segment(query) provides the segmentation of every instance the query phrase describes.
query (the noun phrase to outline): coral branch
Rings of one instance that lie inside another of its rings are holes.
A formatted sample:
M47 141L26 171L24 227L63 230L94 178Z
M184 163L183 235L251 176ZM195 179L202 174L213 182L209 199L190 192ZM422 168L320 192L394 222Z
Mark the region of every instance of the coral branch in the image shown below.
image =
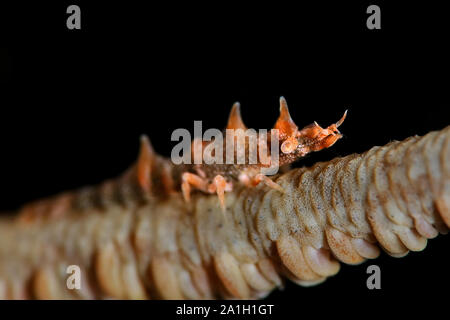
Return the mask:
M374 148L361 155L351 155L307 168L294 169L273 179L285 192L279 192L262 184L254 188L239 186L227 194L224 213L214 194L194 193L189 203L185 203L180 192L172 193L163 198L141 197L138 203L112 202L103 207L74 208L60 207L68 212L55 218L29 221L0 221L0 298L123 298L136 299L153 298L176 299L227 298L262 298L281 283L282 275L304 286L316 284L337 273L340 267L339 261L349 264L356 264L378 257L380 247L392 256L399 257L425 248L427 240L447 231L450 226L450 126L440 131ZM73 264L79 265L83 274L82 290L67 290L65 267ZM140 180L147 187L153 186L145 180Z

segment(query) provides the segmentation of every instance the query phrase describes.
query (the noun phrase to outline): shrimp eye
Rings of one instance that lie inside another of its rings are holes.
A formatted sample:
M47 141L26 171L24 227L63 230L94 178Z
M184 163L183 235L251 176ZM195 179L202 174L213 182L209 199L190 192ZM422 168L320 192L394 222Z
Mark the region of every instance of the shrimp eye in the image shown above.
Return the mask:
M292 153L297 147L298 145L298 141L295 137L291 137L282 143L281 147L281 151L286 154Z

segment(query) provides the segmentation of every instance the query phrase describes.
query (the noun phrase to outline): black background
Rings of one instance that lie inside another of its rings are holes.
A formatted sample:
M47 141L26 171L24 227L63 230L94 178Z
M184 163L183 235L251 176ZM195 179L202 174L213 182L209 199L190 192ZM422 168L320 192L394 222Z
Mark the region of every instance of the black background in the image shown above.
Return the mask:
M243 5L224 3L146 5L126 2L55 1L43 4L29 3L2 7L0 54L0 178L1 210L10 211L29 201L65 190L98 183L123 172L137 156L139 134L147 133L158 153L168 156L174 144L169 138L175 128L193 129L193 120L203 120L203 128L224 128L232 103L240 100L244 122L251 128L271 128L278 115L278 99L282 94L287 100L293 118L301 128L315 120L325 126L339 119L345 109L350 111L341 130L346 136L330 149L312 155L296 165L306 165L365 150L416 134L422 135L449 125L448 33L444 8L432 4L404 2L388 3L378 1L341 4L322 2L307 2L296 6L278 3ZM306 311L316 311L324 315L353 315L355 306L362 306L369 313L377 313L390 306L401 312L415 308L444 309L446 294L438 292L450 286L447 272L450 266L447 256L449 241L445 236L430 241L425 251L399 259L383 256L375 262L382 269L382 290L371 291L366 288L368 262L359 266L343 266L339 274L318 287L302 288L287 282L285 290L272 293L266 302L277 303L285 311L299 317ZM69 4L78 4L81 8L82 30L66 30L66 9ZM368 30L366 8L370 3L381 6L382 30Z

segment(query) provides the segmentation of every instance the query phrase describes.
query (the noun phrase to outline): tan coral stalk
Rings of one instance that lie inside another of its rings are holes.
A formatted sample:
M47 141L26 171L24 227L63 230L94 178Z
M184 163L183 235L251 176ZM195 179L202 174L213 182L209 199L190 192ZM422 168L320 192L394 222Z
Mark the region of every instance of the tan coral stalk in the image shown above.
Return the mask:
M412 137L400 142L392 142L383 147L375 147L361 155L351 155L307 168L295 169L273 180L284 189L282 193L262 185L256 188L237 187L227 195L224 214L215 196L201 193L193 194L189 205L184 202L180 193L171 193L166 198L134 196L132 201L110 201L104 206L58 207L65 213L54 216L44 214L35 218L0 222L0 294L2 298L153 298L176 299L223 298L261 298L281 284L280 275L306 286L319 283L340 271L339 261L349 264L356 264L379 256L379 248L396 257L424 249L428 239L447 232L450 225L450 126L440 131L430 133L423 137ZM83 271L83 290L67 290L65 268L72 264L79 265ZM141 184L150 188L150 183L140 180ZM133 193L131 186L126 192Z

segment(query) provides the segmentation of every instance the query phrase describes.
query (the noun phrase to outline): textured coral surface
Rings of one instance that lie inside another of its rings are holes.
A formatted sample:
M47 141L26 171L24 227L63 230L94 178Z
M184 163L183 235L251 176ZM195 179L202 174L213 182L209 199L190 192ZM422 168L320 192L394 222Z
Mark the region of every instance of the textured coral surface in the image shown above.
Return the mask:
M341 263L354 264L377 257L381 249L396 257L424 249L428 239L447 232L450 225L450 126L422 137L412 137L400 142L394 141L383 147L375 147L360 155L354 154L305 168L295 169L273 178L286 192L280 192L261 185L256 188L237 187L226 196L226 212L222 211L215 195L194 193L190 203L186 204L179 191L162 197L144 193L137 185L133 168L117 181L59 196L24 208L17 218L0 221L0 298L22 298L59 299L122 298L132 299L153 298L176 299L227 298L261 298L281 284L284 276L303 286L316 284L337 273ZM66 266L80 265L82 272L82 290L66 289Z

